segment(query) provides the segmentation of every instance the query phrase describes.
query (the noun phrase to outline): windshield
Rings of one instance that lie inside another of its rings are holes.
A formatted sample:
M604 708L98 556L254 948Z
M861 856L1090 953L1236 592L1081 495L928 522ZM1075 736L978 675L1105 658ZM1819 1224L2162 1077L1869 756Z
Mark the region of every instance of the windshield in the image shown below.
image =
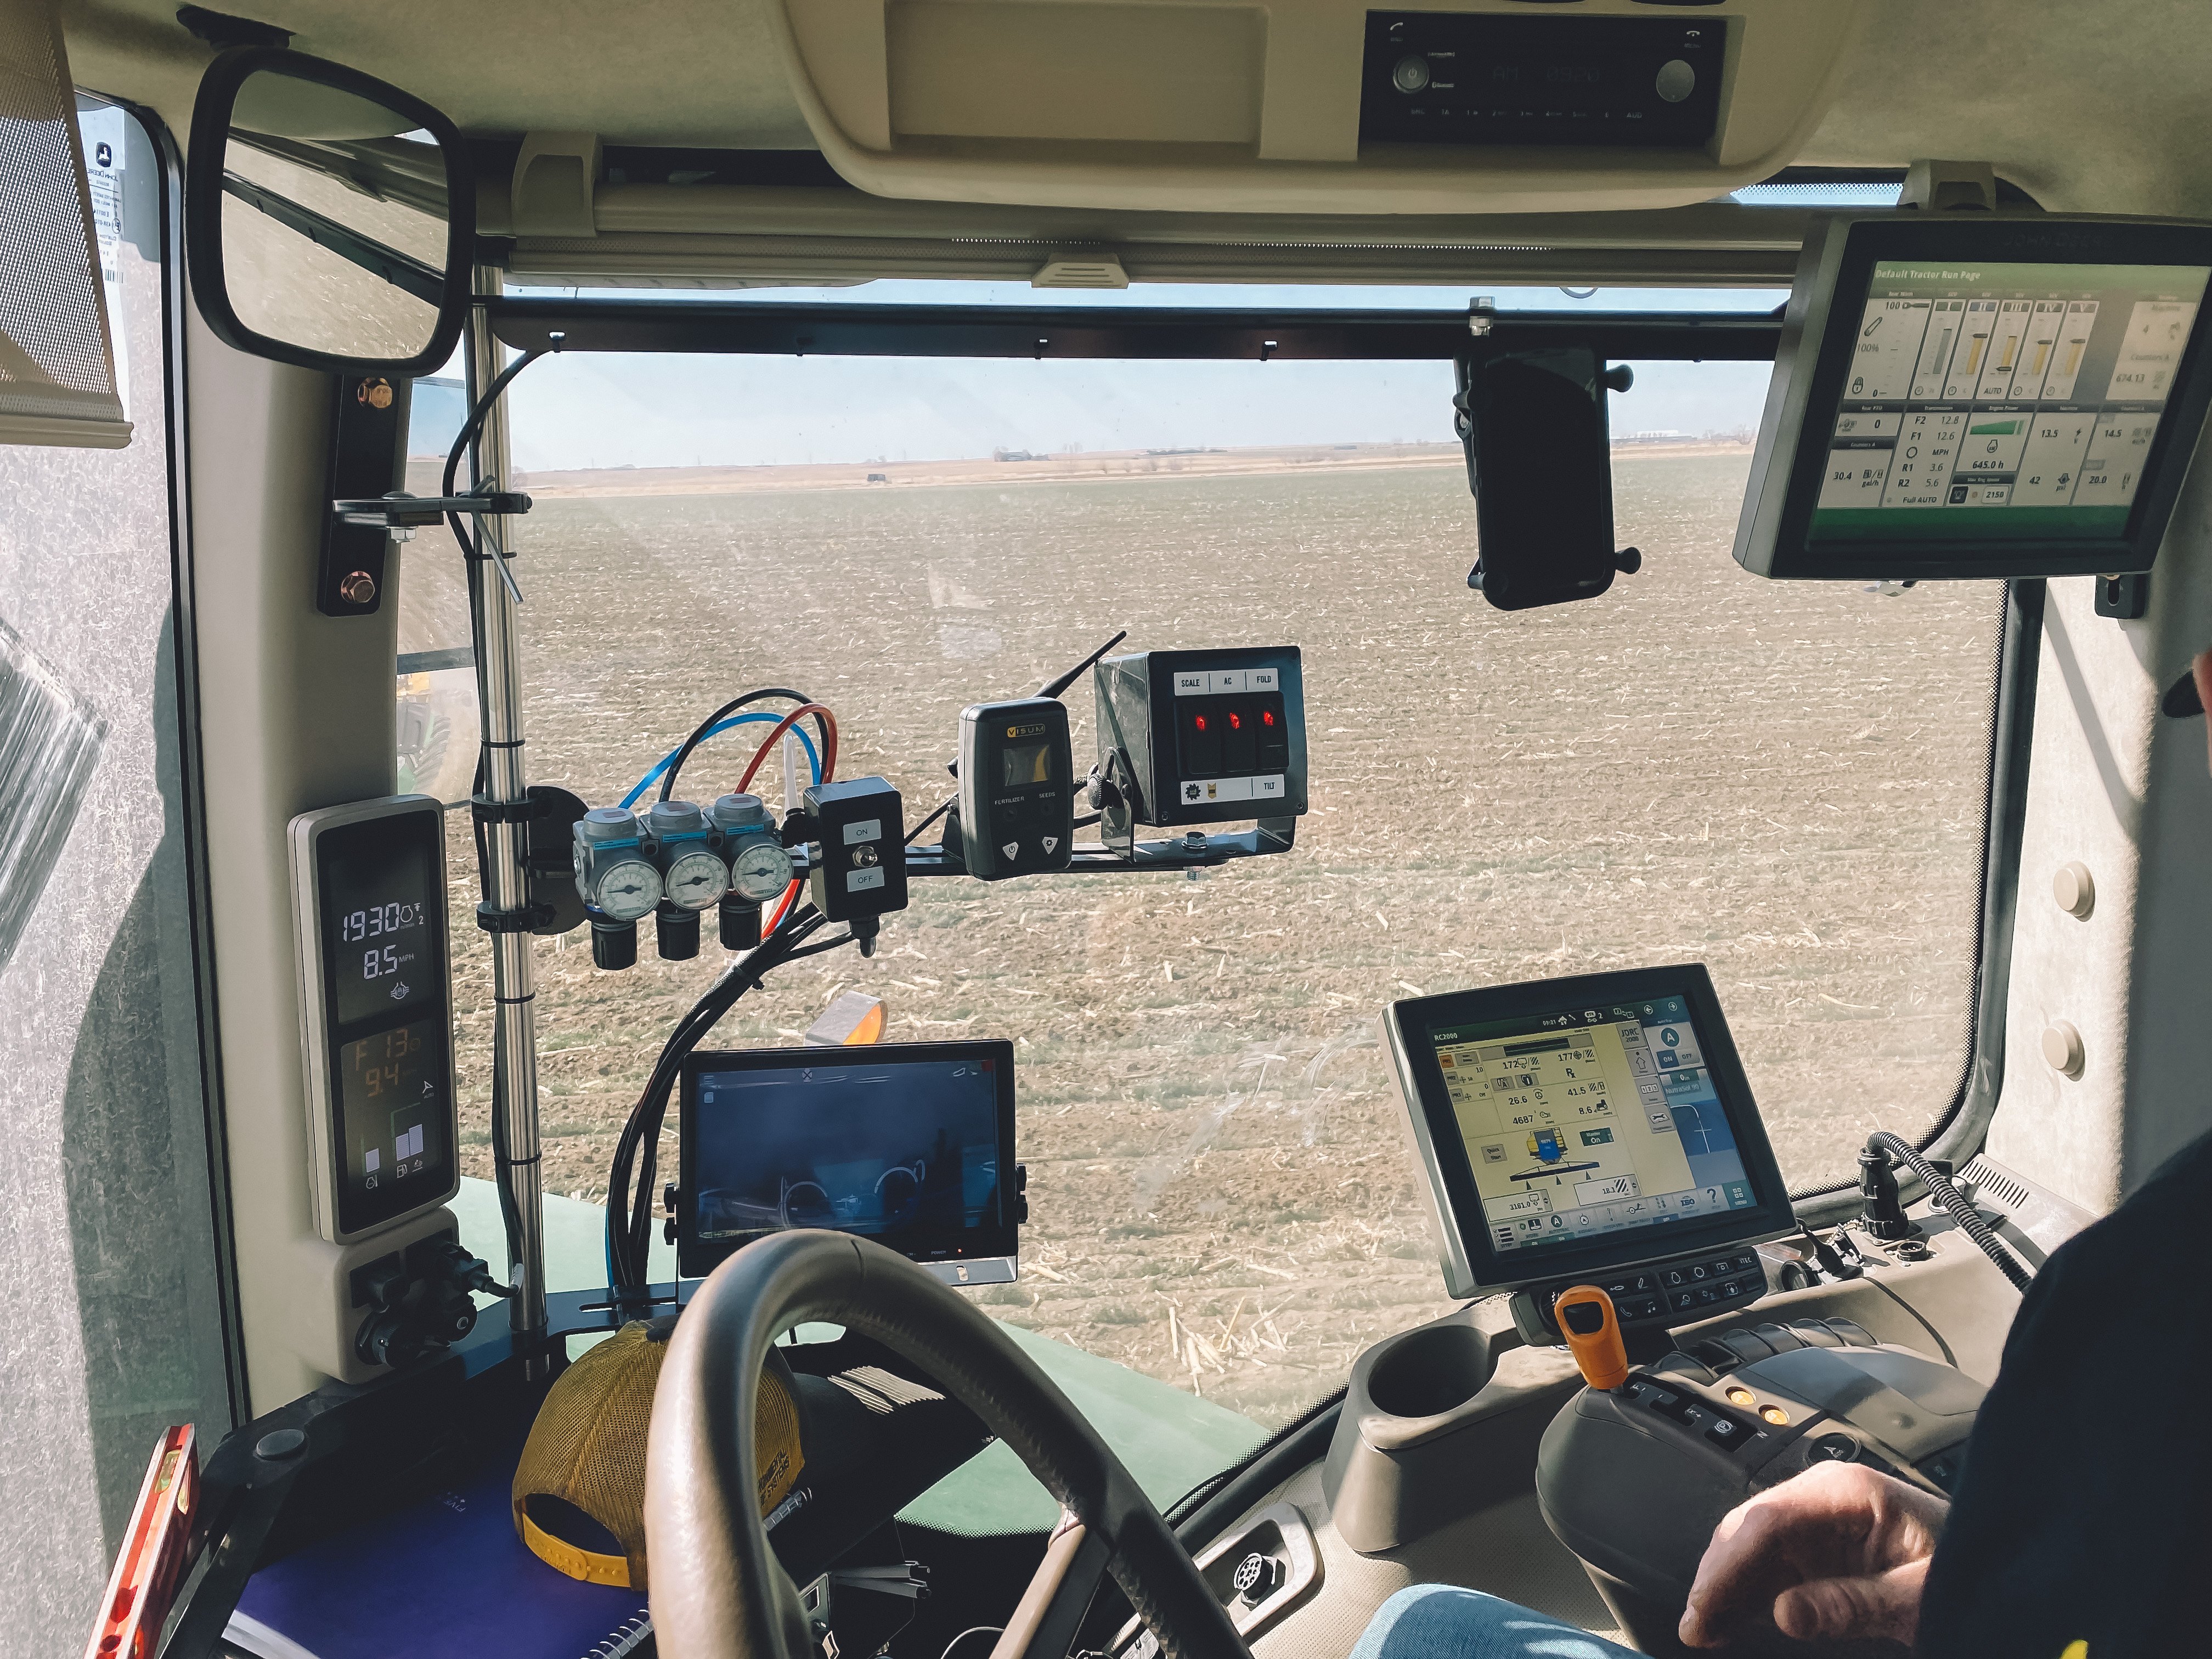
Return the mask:
M909 825L945 799L963 705L1028 694L1126 628L1128 648L1297 645L1304 654L1313 808L1291 854L1182 876L917 881L872 962L842 951L784 969L725 1020L714 1046L792 1043L844 988L884 998L889 1041L996 1036L1013 1042L1030 1206L1019 1282L973 1293L990 1313L1176 1384L1272 1426L1341 1384L1362 1347L1448 1308L1376 1024L1390 999L1468 986L1692 959L1709 963L1792 1186L1843 1178L1869 1127L1917 1133L1953 1099L1968 1036L1998 586L1960 583L1883 596L1854 586L1760 581L1729 557L1766 366L1638 364L1637 390L1613 400L1618 531L1645 561L1598 601L1508 615L1468 590L1475 525L1443 363L1020 362L574 356L537 364L514 392L514 452L536 508L520 526L530 776L612 804L713 707L752 685L794 685L836 710L843 777L879 772L902 790ZM595 972L583 933L538 945L547 1188L601 1203L614 1137L667 1031L723 963L655 960L647 927L638 967L619 978ZM490 1023L489 961L473 929L458 926L465 1084L481 1123ZM732 787L752 747L741 730L701 750L678 793L703 802ZM1068 696L1079 772L1096 752L1090 696Z

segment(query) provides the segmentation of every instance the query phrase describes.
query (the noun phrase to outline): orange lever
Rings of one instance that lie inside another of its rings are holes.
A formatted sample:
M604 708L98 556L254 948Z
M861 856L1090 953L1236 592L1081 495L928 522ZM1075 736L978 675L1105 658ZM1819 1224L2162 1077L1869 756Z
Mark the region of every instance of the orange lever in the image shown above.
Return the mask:
M1565 1341L1589 1388L1613 1391L1624 1384L1630 1372L1626 1346L1612 1300L1606 1291L1595 1285L1579 1285L1562 1293L1553 1307Z

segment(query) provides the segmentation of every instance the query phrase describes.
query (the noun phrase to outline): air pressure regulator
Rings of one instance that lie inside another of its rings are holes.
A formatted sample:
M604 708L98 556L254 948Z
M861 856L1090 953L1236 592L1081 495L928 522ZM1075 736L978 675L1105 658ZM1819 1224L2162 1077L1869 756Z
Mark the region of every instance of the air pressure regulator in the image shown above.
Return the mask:
M781 841L778 825L765 802L749 793L723 795L704 811L693 802L657 801L642 817L618 806L587 811L574 830L573 857L577 886L592 925L594 965L611 970L635 963L637 923L649 913L655 918L656 951L664 960L689 960L699 954L702 915L719 906L720 941L726 950L750 949L760 943L762 907L782 896L793 877L793 860Z

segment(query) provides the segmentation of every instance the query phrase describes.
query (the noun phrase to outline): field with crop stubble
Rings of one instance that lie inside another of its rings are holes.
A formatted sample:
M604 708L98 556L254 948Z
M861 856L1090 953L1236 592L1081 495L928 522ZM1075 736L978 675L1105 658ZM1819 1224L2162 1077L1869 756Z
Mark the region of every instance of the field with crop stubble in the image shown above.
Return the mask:
M1446 1308L1376 1026L1383 1003L1415 992L1692 959L1710 963L1791 1182L1840 1176L1870 1127L1915 1133L1951 1099L1965 1052L1997 591L1956 584L1880 599L1854 586L1761 582L1729 558L1745 456L1626 455L1615 467L1620 538L1644 550L1644 570L1593 603L1508 616L1466 590L1475 515L1455 461L1186 477L942 483L664 495L545 493L520 535L530 776L611 802L714 706L752 684L795 684L836 708L843 776L879 772L902 790L909 823L943 799L962 705L1025 693L1125 626L1128 648L1295 643L1304 649L1314 802L1294 853L1188 880L1170 876L919 882L872 962L844 951L786 969L724 1022L720 1046L788 1042L846 986L885 997L895 1041L1000 1035L1015 1041L1031 1205L1021 1284L978 1293L989 1310L1277 1423L1341 1381L1359 1347ZM721 967L721 955L597 974L583 933L538 945L546 1188L599 1200L615 1134L669 1027ZM489 969L455 883L467 1169L486 1176ZM680 793L703 801L732 787L750 745L732 733L690 763ZM1092 709L1083 687L1070 694L1079 769L1091 757Z

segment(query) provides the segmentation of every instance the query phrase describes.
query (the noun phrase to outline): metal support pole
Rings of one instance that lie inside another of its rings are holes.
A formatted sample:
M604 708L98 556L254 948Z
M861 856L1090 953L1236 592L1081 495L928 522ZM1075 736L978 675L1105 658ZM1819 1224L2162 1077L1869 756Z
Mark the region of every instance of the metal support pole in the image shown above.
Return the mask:
M508 1265L515 1295L508 1303L511 1328L519 1340L541 1335L546 1326L544 1214L539 1173L540 1146L532 933L492 933L495 1053L504 1083L501 1125L507 1162L499 1175L510 1188L517 1215L516 1260ZM479 621L477 675L486 800L496 805L526 801L520 671L514 595L492 557L471 561L468 572L471 600ZM497 911L520 911L529 903L526 866L527 826L520 823L493 823L487 827L485 883L489 901ZM505 396L489 410L477 446L479 477L504 489L510 465ZM468 331L469 394L472 404L501 370L501 348L477 313ZM504 516L482 518L484 552L507 550L513 529ZM475 271L475 293L496 296L501 287L498 270L480 265ZM520 1340L526 1376L543 1376L548 1358Z

